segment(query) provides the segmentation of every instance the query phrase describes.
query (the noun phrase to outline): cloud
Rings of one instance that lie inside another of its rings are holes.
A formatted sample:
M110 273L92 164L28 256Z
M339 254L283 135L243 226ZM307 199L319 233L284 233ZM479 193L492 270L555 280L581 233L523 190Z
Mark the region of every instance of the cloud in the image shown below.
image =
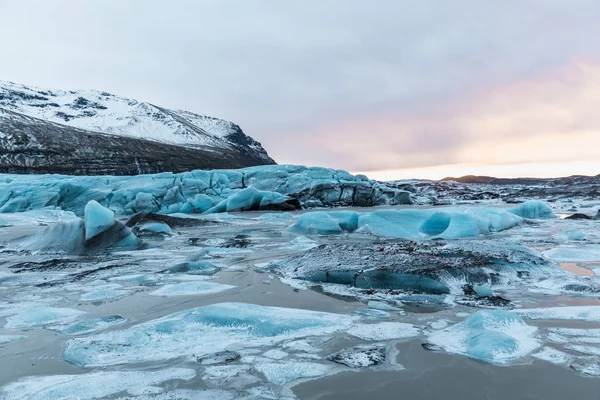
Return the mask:
M1 36L11 40L0 41L0 78L34 85L65 88L96 88L159 104L234 120L249 134L261 141L278 161L327 165L356 171L460 163L476 149L484 158L494 135L510 135L523 140L540 137L542 109L535 109L540 118L519 116L519 108L508 106L523 94L514 87L545 78L562 66L572 67L577 59L590 60L590 66L600 59L598 14L600 6L596 0L427 1L297 0L256 0L186 1L130 0L125 2L93 0L13 1L0 0ZM577 77L550 93L535 85L539 98L519 102L521 108L560 100L566 86L580 84ZM593 112L571 118L569 129L581 130L576 125L597 126ZM563 120L559 133L555 128L547 140L569 133Z

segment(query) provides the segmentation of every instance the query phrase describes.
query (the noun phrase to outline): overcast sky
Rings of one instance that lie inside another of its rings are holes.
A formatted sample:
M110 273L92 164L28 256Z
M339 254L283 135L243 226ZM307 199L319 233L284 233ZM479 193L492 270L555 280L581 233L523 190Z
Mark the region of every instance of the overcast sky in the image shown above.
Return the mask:
M328 166L369 173L373 176L445 176L459 171L503 175L600 173L600 2L596 0L361 0L214 0L210 1L106 0L0 0L0 79L49 88L103 90L160 105L228 119L240 124L246 133L260 141L277 162Z

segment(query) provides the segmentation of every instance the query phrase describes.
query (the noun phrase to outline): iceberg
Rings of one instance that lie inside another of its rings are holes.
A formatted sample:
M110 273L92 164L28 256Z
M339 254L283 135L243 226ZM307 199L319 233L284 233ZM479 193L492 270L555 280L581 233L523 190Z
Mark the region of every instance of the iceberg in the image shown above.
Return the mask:
M31 235L13 240L9 243L19 249L23 250L43 252L60 252L78 254L91 250L105 249L110 247L123 248L141 248L143 244L128 227L114 219L114 212L104 207L92 200L85 206L84 219L75 220L57 223Z
M388 240L375 243L363 242L325 244L270 263L269 268L281 274L285 280L300 280L312 285L336 284L371 291L405 291L411 294L409 299L416 299L414 292L433 295L451 294L475 296L493 296L492 285L534 277L562 276L564 272L554 264L542 258L531 250L520 244L512 242L500 242L496 240L426 241L417 242Z
M530 200L516 207L510 209L509 211L514 214L524 218L533 219L547 219L556 218L552 210L548 204L538 200Z
M526 324L519 316L512 313L500 310L485 310L475 312L463 321L447 328L432 332L428 337L428 343L439 347L451 353L463 355L483 361L495 364L504 364L518 360L540 347L540 343L535 337L538 328Z
M309 336L320 336L347 329L358 317L286 308L271 307L242 303L220 303L200 307L179 312L125 329L69 340L63 355L64 360L79 366L91 367L174 359L184 357L195 359L194 355L210 354L226 350L229 346L254 347L267 344L272 345L282 341Z
M355 231L367 233L382 237L417 240L442 238L447 239L467 238L489 233L502 231L516 226L523 220L514 214L504 210L492 208L466 208L455 207L451 208L427 209L383 210L367 213L361 213L346 211L324 212L319 211L302 214L295 223L287 230L304 235L332 235Z

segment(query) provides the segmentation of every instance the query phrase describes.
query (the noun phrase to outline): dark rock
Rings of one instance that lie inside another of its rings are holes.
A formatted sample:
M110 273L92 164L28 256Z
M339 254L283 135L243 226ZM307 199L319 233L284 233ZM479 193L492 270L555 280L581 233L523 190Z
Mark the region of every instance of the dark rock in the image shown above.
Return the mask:
M564 219L575 220L590 220L593 218L585 214L580 213L576 213L574 214L569 216Z
M385 348L381 346L370 346L359 346L349 349L345 349L337 353L328 356L327 359L334 362L345 365L351 368L362 368L381 364L385 362L386 356Z
M226 350L212 354L201 356L196 356L197 362L203 365L209 365L224 364L232 362L240 359L242 357L238 353L231 351Z

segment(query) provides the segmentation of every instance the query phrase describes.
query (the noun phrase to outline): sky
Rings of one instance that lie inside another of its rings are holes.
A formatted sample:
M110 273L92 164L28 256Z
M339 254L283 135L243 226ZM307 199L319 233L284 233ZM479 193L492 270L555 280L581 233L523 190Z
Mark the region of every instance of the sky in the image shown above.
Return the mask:
M172 108L178 108L238 122L246 133L261 142L276 162L333 167L363 173L376 179L436 178L469 174L503 176L564 176L573 174L600 175L600 3L596 0L193 0L85 0L0 0L0 79L47 88L102 90Z

